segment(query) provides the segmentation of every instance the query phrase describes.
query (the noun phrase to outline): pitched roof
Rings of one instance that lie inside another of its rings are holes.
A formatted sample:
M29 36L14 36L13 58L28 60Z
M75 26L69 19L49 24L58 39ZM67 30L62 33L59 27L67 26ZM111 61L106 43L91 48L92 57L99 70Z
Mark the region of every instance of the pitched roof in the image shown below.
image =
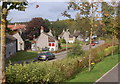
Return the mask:
M12 30L21 29L25 28L27 26L25 25L18 24L14 25L8 25L7 27Z
M62 37L64 33L63 31L59 36L60 37Z
M73 35L69 35L69 38L73 38L74 36Z
M73 35L76 37L78 37L80 35L80 31L76 31Z
M57 42L57 39L48 34L44 32L42 33L45 34L47 37L48 35L48 41L51 42L55 42L55 39Z

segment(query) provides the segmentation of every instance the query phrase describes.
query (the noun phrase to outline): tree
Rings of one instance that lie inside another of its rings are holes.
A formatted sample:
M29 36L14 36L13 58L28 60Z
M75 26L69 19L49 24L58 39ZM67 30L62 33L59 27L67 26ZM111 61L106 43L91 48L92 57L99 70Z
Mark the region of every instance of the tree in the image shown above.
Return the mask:
M26 29L27 37L28 38L31 40L34 38L34 34L36 38L37 37L40 35L40 29L42 25L44 27L44 31L47 32L49 31L49 28L48 27L50 26L50 22L46 19L45 20L42 18L32 18L32 20L31 21L27 23Z
M83 18L83 20L81 22L85 23L81 26L85 28L82 29L87 28L86 26L87 26L88 23L89 25L88 29L90 30L90 45L92 42L92 38L94 26L95 16L94 12L95 13L96 12L98 8L98 4L96 2L92 3L94 2L91 3L87 1L83 1L85 2L69 2L68 5L69 3L68 10L70 10L71 9L79 11L79 13ZM91 62L92 58L90 53L89 58L89 71L91 71ZM91 44L89 47L90 51L91 49ZM69 13L66 13L64 14L63 15L67 16L65 15ZM85 24L86 22L87 24ZM87 20L84 20L85 19ZM91 20L88 20L89 19Z
M81 56L84 52L82 49L80 42L76 40L73 47L72 48L69 52L68 56L71 57Z
M104 24L104 29L107 33L108 34L110 35L111 33L112 42L112 46L113 46L116 39L116 38L118 31L115 30L117 30L117 26L119 22L120 21L115 20L118 18L117 11L118 10L117 5L118 5L117 2L113 2L109 3L105 2L102 2L102 13L103 11L102 17L102 21ZM112 51L112 57L114 53L113 54L114 50L114 47Z
M60 43L66 43L65 39L60 39Z
M62 33L63 29L69 29L69 28L72 24L74 20L72 19L68 19L66 20L62 20L51 22L51 26L50 27L52 30L52 32L54 36L58 37L58 35L60 35Z
M5 45L6 41L5 40L6 38L5 31L7 27L7 18L6 20L9 11L13 9L15 9L19 11L25 11L25 10L27 3L26 1L22 2L19 1L19 2L16 0L18 2L3 2L2 5L2 11L1 9L2 13L2 17L1 22L2 20L1 25L1 32L0 30L1 36L1 55L0 62L0 66L2 66L1 70L3 71L0 73L0 83L4 83L5 81Z

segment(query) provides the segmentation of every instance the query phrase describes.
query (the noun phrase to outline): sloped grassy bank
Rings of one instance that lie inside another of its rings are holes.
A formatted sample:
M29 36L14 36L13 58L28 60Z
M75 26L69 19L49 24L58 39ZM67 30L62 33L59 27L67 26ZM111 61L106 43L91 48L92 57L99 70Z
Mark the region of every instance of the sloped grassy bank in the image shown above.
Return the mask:
M98 79L104 74L117 64L118 64L119 60L118 59L118 53L115 53L114 56L111 55L107 57L100 62L96 64L95 65L91 71L90 73L88 70L88 68L83 69L82 71L72 77L68 80L65 82L82 82L80 83L85 82L88 84L93 84L93 82L94 82Z
M23 64L25 65L17 64L13 65L15 66L9 65L6 69L6 74L7 82L15 83L16 81L16 83L21 82L29 82L27 83L34 82L38 82L42 83L49 82L62 82L68 79L74 75L75 74L79 72L83 69L87 67L88 65L88 56L90 52L88 50L88 52L84 54L83 58L79 57L79 56L75 58L66 58L62 60L51 62L47 61L49 62L44 62L40 63L36 62L37 63ZM106 43L102 45L97 48L93 49L92 50L92 54L93 62L96 63L104 59L105 57L110 55L112 50L111 43ZM114 50L115 51L117 48L114 49ZM115 45L114 47L116 47Z

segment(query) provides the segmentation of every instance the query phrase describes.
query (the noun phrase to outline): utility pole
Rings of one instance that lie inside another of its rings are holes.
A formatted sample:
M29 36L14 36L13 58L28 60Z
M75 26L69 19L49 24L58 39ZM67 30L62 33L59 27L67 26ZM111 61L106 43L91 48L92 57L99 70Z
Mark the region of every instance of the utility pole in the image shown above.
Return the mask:
M91 47L92 39L93 29L94 25L93 24L94 18L94 14L93 3L91 3L92 7L92 11L91 22L90 37L90 41L88 42L90 42L89 47L90 52L89 57L89 71L91 71L91 63L92 59L91 52L92 45Z

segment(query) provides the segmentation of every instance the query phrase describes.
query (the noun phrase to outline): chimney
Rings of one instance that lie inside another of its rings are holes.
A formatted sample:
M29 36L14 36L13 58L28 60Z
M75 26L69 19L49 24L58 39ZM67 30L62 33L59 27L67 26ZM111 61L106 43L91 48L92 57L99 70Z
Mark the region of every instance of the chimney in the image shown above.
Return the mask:
M45 32L44 31L44 27L42 25L41 27L41 33Z

